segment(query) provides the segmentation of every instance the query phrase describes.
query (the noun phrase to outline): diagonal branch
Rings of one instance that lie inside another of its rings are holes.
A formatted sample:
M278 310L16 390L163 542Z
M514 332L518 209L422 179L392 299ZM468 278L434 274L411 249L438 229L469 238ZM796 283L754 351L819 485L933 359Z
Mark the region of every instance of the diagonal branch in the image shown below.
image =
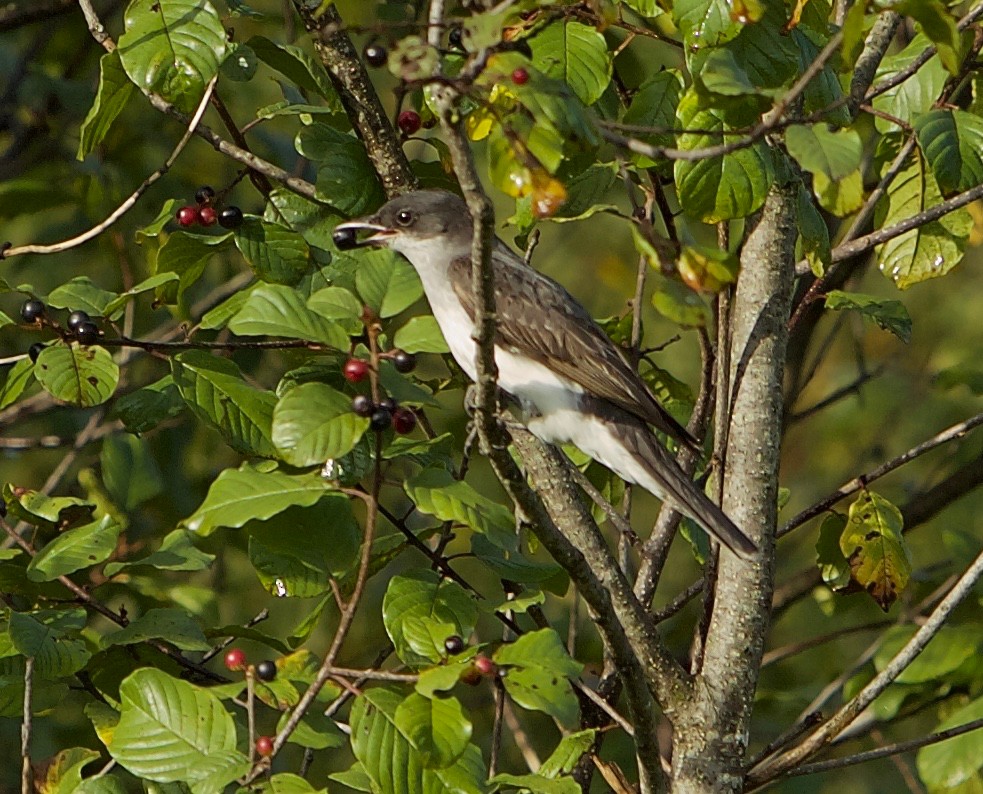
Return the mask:
M983 552L968 567L946 596L908 642L892 659L883 670L852 699L841 707L833 716L799 745L777 756L762 761L749 772L747 780L749 785L753 787L773 779L787 772L831 742L861 714L914 660L943 627L948 617L972 590L983 575Z

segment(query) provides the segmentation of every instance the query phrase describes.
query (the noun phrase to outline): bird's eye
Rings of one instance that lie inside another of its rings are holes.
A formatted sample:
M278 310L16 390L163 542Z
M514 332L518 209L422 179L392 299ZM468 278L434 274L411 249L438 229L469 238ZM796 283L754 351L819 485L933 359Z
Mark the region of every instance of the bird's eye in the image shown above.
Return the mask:
M409 226L415 219L413 212L404 208L397 213L396 218L397 223L402 226Z

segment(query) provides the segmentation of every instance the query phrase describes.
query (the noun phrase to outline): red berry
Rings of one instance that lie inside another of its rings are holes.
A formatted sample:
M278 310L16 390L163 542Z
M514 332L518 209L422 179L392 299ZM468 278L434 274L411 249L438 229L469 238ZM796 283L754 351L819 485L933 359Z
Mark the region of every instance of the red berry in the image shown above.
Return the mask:
M485 656L480 655L474 658L474 667L482 676L492 676L497 672L497 667L493 660Z
M255 746L257 754L264 758L272 756L274 748L274 742L272 737L266 736L261 736L256 739Z
M369 367L368 363L360 359L351 358L345 364L343 370L343 376L351 383L358 383L365 379L369 372Z
M399 407L393 414L392 422L395 432L399 434L408 434L413 430L417 422L416 414L410 409L403 407Z
M217 222L218 216L215 208L209 205L201 207L198 211L198 215L200 222L203 226L209 226L213 225Z
M183 206L176 212L176 219L181 226L188 227L193 225L198 221L199 217L198 209L196 207L188 206Z
M529 73L525 68L519 67L512 72L511 79L515 85L523 85L527 83L529 79Z
M410 110L404 110L399 115L397 119L398 126L404 135L411 135L417 132L421 126L421 117L416 111Z
M240 648L233 648L226 653L224 661L227 669L231 671L239 671L244 669L246 664L246 655Z

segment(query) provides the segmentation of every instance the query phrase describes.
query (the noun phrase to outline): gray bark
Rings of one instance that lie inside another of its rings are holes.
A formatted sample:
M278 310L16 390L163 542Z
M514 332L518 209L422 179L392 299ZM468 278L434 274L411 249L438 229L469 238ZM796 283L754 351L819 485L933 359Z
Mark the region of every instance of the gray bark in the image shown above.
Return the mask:
M732 305L730 382L733 388L726 456L723 508L762 547L761 557L749 564L724 551L720 556L716 591L704 645L702 669L697 674L689 707L680 710L675 719L671 783L673 792L739 792L743 786L742 766L748 742L748 727L764 641L768 626L773 583L783 377L794 271L795 219L795 193L793 185L774 185L754 229L743 248L742 267Z

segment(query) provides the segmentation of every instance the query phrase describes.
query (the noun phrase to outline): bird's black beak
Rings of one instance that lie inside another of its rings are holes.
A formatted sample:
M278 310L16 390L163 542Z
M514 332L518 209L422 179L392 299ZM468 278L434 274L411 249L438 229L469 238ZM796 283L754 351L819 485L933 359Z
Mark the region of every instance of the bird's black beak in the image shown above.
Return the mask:
M340 250L349 250L360 247L371 246L385 246L394 233L392 229L378 223L372 218L366 218L344 222L335 227L332 233L332 239L336 247ZM359 239L359 233L370 232L370 235Z

